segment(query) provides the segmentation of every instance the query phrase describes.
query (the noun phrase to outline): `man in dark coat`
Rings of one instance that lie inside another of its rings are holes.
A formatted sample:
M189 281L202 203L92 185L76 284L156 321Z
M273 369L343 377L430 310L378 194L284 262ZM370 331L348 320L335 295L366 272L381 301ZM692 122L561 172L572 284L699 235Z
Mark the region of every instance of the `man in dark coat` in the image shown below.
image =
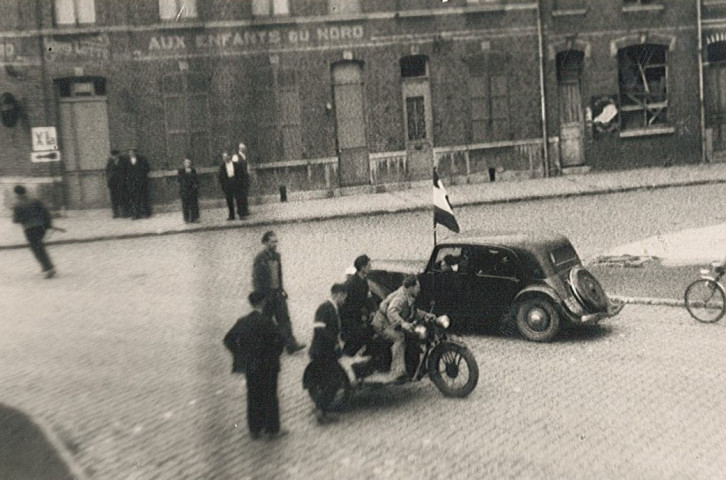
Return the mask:
M126 201L126 176L127 174L126 161L120 154L119 150L112 150L106 166L106 179L109 190L112 209L113 218L123 217L128 215Z
M143 217L150 217L151 213L151 209L149 201L148 180L148 175L150 171L150 166L147 160L143 157L136 154L135 150L131 149L128 153L128 158L126 166L127 170L127 188L130 213L133 219L139 219Z
M199 218L199 204L198 200L199 182L196 170L192 167L192 163L189 158L185 158L183 164L184 166L178 170L179 193L181 198L184 221L188 223L190 222L197 223Z
M345 342L345 353L352 356L362 347L370 342L374 333L370 325L370 316L376 309L376 305L369 288L367 277L372 267L370 258L365 254L357 257L354 262L356 273L346 280L347 296L346 300L341 308L342 326L341 336Z
M277 393L278 376L280 368L279 356L282 352L284 340L277 327L271 319L262 313L265 302L265 295L260 292L253 292L247 297L254 310L246 316L240 318L224 338L224 343L233 355L233 373L242 373L246 374L247 392L247 420L250 434L253 439L260 439L263 433L273 438L285 435L286 431L280 429L279 408Z
M331 288L331 299L320 305L315 313L314 334L309 353L312 366L313 383L319 387L315 391L315 399L317 420L321 424L336 420L327 411L335 396L338 383L335 376L343 373L337 362L342 354L342 342L340 336L341 325L340 308L345 300L347 293L346 285L340 284L334 284Z
M275 319L286 341L286 350L290 354L303 349L305 345L298 342L294 336L287 304L287 294L284 289L283 284L281 257L277 251L278 239L274 232L268 231L262 236L262 243L266 246L255 258L253 263L252 276L253 290L265 293L267 300L265 312Z
M227 220L235 220L234 208L236 204L238 214L240 219L244 219L247 215L246 207L243 204L243 197L245 181L241 165L232 161L232 157L225 151L223 154L223 162L220 166L218 174L219 183L224 193L229 213Z
M46 251L43 241L46 231L52 227L52 221L50 213L41 201L37 199L30 198L27 194L25 187L21 185L16 185L13 192L17 195L17 200L13 207L13 222L23 225L25 235L31 249L35 257L41 265L45 278L52 278L56 273L53 265Z
M240 219L249 215L248 200L250 181L247 156L247 149L246 144L239 142L237 153L232 157L232 161L238 165L241 175L242 181L241 202L242 212L240 215Z

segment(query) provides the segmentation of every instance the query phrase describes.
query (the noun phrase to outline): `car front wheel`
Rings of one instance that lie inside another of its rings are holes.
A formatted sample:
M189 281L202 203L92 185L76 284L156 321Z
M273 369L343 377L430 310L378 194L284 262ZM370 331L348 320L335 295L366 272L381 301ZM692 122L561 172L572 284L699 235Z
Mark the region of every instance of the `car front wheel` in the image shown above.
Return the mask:
M515 319L517 328L521 335L530 341L543 342L549 342L556 336L560 329L560 316L551 303L551 302L544 298L531 298L522 301L517 304L515 308Z

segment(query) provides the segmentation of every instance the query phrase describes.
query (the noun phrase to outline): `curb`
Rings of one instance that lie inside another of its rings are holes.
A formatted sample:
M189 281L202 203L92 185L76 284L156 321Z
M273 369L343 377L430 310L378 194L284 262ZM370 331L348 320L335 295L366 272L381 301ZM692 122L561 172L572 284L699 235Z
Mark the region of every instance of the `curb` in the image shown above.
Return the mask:
M666 298L637 297L630 297L614 295L609 298L624 302L626 304L633 304L642 305L657 306L680 307L685 308L685 302L681 300L670 299Z
M123 234L114 234L74 239L48 241L45 245L62 245L112 240L131 239L146 237L243 228L284 224L314 222L360 216L372 216L420 211L433 208L428 204L405 206L389 209L379 209L368 211L353 211L301 218L287 218L251 221L233 225L216 225L205 227L151 231ZM646 191L678 187L720 184L726 183L726 179L707 179L709 180L678 181L661 184L617 187L587 190L576 192L554 193L526 195L513 198L470 200L455 204L454 208L471 206L503 204L575 197L601 195L639 191ZM27 244L0 245L0 250L27 248Z

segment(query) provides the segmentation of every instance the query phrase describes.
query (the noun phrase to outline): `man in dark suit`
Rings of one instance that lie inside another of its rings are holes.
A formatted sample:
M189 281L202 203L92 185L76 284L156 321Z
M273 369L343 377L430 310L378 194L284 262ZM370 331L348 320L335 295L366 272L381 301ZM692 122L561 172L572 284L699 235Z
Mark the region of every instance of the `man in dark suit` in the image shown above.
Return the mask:
M123 217L128 215L126 201L126 178L127 172L126 163L126 159L121 156L119 150L112 150L106 166L106 179L109 190L112 209L113 218Z
M278 239L274 232L268 231L262 236L262 243L266 246L255 258L253 263L252 276L253 289L265 293L267 300L265 313L274 318L286 340L286 350L290 354L303 349L305 345L298 342L294 336L287 304L287 294L284 289L282 275L281 256L277 251Z
M56 274L55 269L46 251L43 241L46 231L52 227L52 221L50 213L43 203L40 200L28 197L26 189L23 185L16 185L13 190L18 198L13 206L13 222L21 224L24 230L26 238L35 257L41 265L43 273L45 278L51 278Z
M223 154L223 162L220 166L218 174L219 183L224 193L229 213L227 220L235 220L234 208L236 204L238 214L240 219L244 219L247 215L246 208L243 204L244 182L245 182L242 168L239 164L232 161L232 157L225 151Z
M232 157L232 161L237 164L241 173L242 182L241 201L242 212L240 214L240 219L249 215L248 204L248 200L250 180L248 168L247 149L245 143L239 142L237 153Z
M246 316L240 318L224 338L224 343L233 355L233 373L245 373L247 382L247 422L252 439L260 439L263 433L273 438L285 435L286 431L280 429L279 408L277 393L277 385L280 366L279 356L282 352L284 340L277 327L271 319L262 313L265 305L265 295L260 292L253 292L247 297L254 310Z
M345 342L345 354L354 355L360 348L369 343L373 336L373 331L370 325L370 316L377 308L370 292L367 277L371 269L371 259L365 254L357 257L354 262L356 273L346 280L347 298L341 308L342 326L341 336Z
M148 218L151 214L148 185L148 175L150 171L150 166L147 160L143 157L136 154L135 150L131 149L128 153L128 159L126 164L127 174L126 178L129 206L132 219Z
M340 308L344 302L347 294L347 290L344 284L334 284L331 288L331 299L320 305L315 313L314 334L309 353L312 365L313 382L320 387L316 392L315 398L317 421L322 424L336 420L327 411L336 393L338 382L334 379L343 372L338 365L337 361L342 354L342 342L340 337L341 325Z

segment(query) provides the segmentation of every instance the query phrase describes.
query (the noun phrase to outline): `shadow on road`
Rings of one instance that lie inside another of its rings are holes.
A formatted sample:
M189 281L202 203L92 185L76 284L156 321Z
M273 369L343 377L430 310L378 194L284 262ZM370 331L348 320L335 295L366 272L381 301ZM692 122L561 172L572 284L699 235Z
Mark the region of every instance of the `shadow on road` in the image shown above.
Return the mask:
M0 477L4 480L24 480L28 479L41 480L71 480L76 479L40 427L33 422L29 417L20 411L0 403Z

